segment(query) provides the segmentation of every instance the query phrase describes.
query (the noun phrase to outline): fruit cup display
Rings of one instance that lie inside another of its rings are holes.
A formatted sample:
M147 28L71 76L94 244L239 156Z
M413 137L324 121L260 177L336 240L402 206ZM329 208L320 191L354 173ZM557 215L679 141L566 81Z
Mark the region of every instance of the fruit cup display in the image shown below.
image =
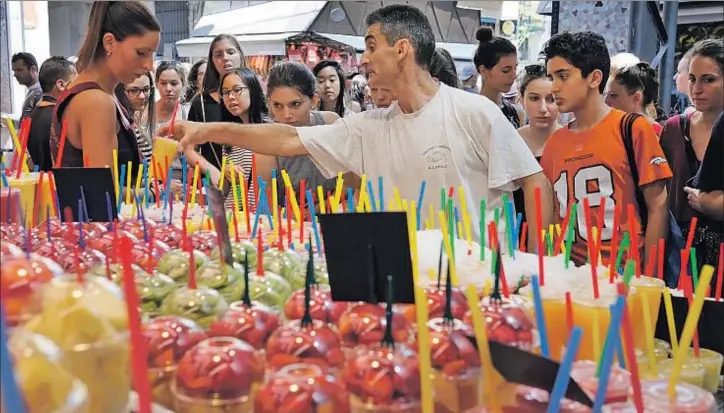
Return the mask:
M430 350L432 358L431 363L434 370L433 384L435 391L436 413L451 413L464 411L479 404L481 391L481 369L480 358L476 347L470 339L474 334L471 327L457 319L447 320L443 318L436 318L427 322L430 336Z
M118 244L118 240L122 237L128 237L134 245L139 243L139 240L127 231L119 231L116 233L110 232L106 232L98 236L87 239L86 244L87 248L95 249L110 257L115 259L117 254L116 247Z
M27 331L45 336L55 342L63 351L71 373L88 386L89 402L89 412L124 413L128 403L131 385L129 336L126 306L120 289L112 282L104 278L87 275L81 283L76 276L64 275L53 279L42 287L36 297L39 301L40 313L32 317L24 326Z
M171 292L163 301L158 311L162 315L174 315L184 317L196 321L202 328L208 328L210 324L220 312L228 307L228 304L218 291L204 286L198 286L198 288L191 288L184 286Z
M148 351L148 373L154 402L169 409L173 408L173 397L170 390L170 382L180 360L189 349L207 338L206 334L194 321L180 317L164 316L158 317L143 324L141 329L142 335L145 339Z
M507 406L503 410L507 413L541 412L546 412L550 401L550 393L544 390L521 385L517 385L515 389L515 406ZM560 401L559 410L560 413L590 413L591 409L579 403L564 398Z
M59 237L71 243L77 243L80 238L80 228L77 222L69 225L67 224L62 227ZM99 225L95 223L82 223L83 233L83 237L85 240L95 238L106 231L105 227Z
M302 257L302 265L296 267L292 269L287 278L294 289L300 289L304 287L304 281L306 277L306 266L304 264L308 258L308 254L300 254ZM314 259L314 271L315 279L318 284L329 284L329 276L327 271L326 262L324 259Z
M189 236L189 239L195 249L209 256L212 250L218 246L218 236L215 231L205 230L195 232Z
M272 375L270 379L263 385L257 393L254 400L254 413L321 413L325 412L334 413L351 413L349 394L343 385L330 376L326 375L318 366L310 364L294 364L285 367Z
M351 305L342 315L339 319L338 326L344 345L349 348L352 348L359 345L366 345L377 344L381 342L383 338L387 324L385 308L381 305L368 303L356 303ZM410 343L414 338L414 331L413 324L406 319L401 314L395 313L392 319L392 331L393 337L396 343Z
M262 381L264 373L263 360L249 344L231 337L215 337L203 341L188 351L181 359L178 365L176 376L171 385L176 413L252 413L252 387Z
M183 233L182 229L177 226L173 224L163 223L159 223L154 227L153 231L155 239L166 244L169 248L174 249L180 249L183 237Z
M318 365L325 371L336 371L345 362L345 356L341 346L341 341L339 333L334 327L320 320L313 320L311 325L306 326L299 320L294 320L277 329L269 338L266 345L266 358L269 370L276 371L287 365L298 363L305 363Z
M306 263L298 253L290 249L284 250L273 248L268 248L263 254L263 264L264 270L280 275L289 281L289 278L293 269ZM302 278L301 283L295 285L290 282L293 289L303 288L304 284L304 278Z
M611 371L605 399L605 403L610 403L623 402L627 400L631 389L631 376L629 372L614 364ZM596 374L597 367L597 363L589 360L574 361L570 376L579 384L583 391L587 393L590 398L594 398L598 389L599 381Z
M145 239L147 234L151 227L155 227L155 222L148 220L145 221L145 230L144 227L144 222L138 219L127 219L117 223L117 227L116 230L121 231L126 231L132 234L136 239L141 240Z
M0 265L0 297L3 303L7 321L10 326L15 326L23 321L27 321L27 318L40 310L32 307L32 299L34 295L43 285L62 274L62 268L49 259L34 254L26 259L24 254L18 258L7 258L3 254L3 261Z
M157 271L169 276L177 283L182 284L187 284L189 275L190 256L187 251L179 250L175 250L165 254L159 261L157 264ZM198 269L210 260L200 251L194 250L194 258L195 268L198 272Z
M399 344L392 348L379 345L358 347L355 352L345 365L340 377L351 394L351 413L419 413L421 392L418 354L412 349L404 345Z
M196 272L196 279L198 284L218 291L228 303L240 300L244 292L243 273L238 269L229 265L224 264L217 260L210 260L202 266Z
M31 245L31 250L32 252L57 262L61 257L61 255L68 254L75 250L75 245L71 244L64 240L59 238L47 238L40 241L35 244Z
M100 251L89 249L81 250L77 247L76 250L59 256L57 262L67 273L84 274L89 272L91 268L105 263L106 257Z
M232 240L231 245L232 255L234 262L241 265L248 260L251 268L255 265L257 258L257 246L249 240L240 241L238 243ZM218 246L213 249L210 256L212 260L220 260L220 249Z
M337 324L341 316L349 307L349 302L333 302L331 295L331 288L327 285L316 285L311 288L310 311L312 318L316 320L321 320L333 324ZM284 314L288 320L295 320L300 319L304 316L305 308L305 290L303 288L294 292L286 302L284 306Z
M136 272L135 281L140 303L140 308L143 314L151 316L156 316L159 312L160 307L166 297L178 288L171 278L163 274L157 273L150 274L143 272Z
M131 249L132 259L133 262L145 269L155 267L162 257L171 250L169 246L162 242L154 239L153 244L153 248L151 249L148 242L135 243Z
M428 315L429 319L443 317L445 302L445 288L443 285L441 288L429 287L425 289L427 300ZM458 288L453 288L451 292L451 308L453 318L462 320L469 309L468 303L464 293ZM416 322L416 310L414 305L403 305L403 312L406 319L412 323Z
M522 303L513 298L494 299L488 296L481 299L479 303L479 307L486 322L486 328L489 340L498 342L516 347L523 350L529 351L535 348L539 345L539 337L535 324L523 306ZM467 325L472 326L471 312L469 311L465 314L464 321Z
M646 411L659 412L711 413L717 411L717 407L715 399L713 395L705 390L698 387L683 383L676 384L674 397L670 396L668 390L668 378L665 379L643 380L641 384Z
M274 293L278 296L280 300L274 307L279 309L281 311L286 301L291 295L293 291L288 281L280 275L265 270L264 274L260 275L256 273L252 276L252 278L269 286Z
M88 398L87 387L70 373L62 352L53 342L43 336L29 333L21 329L16 329L10 338L8 345L14 365L14 373L24 400L28 413L86 413L88 408ZM0 402L0 411L4 411Z
M209 327L209 335L213 337L233 337L244 341L251 345L255 350L263 350L271 334L279 328L281 324L279 313L260 303L254 301L250 307L241 301L237 301L230 304L228 309L222 311Z

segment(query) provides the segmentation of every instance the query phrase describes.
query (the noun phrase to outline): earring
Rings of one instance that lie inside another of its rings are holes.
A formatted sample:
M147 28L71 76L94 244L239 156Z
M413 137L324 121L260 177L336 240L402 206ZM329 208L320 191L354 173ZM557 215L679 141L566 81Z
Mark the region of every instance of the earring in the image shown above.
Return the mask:
M112 53L111 51L106 51L106 57L110 57Z

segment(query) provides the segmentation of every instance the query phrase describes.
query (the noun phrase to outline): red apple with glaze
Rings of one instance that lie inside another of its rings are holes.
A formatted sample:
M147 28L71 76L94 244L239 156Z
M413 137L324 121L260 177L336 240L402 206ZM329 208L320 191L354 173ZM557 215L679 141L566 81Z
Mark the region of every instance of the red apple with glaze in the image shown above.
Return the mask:
M150 368L161 368L176 365L186 352L195 345L207 338L206 333L193 321L185 318L173 316L163 316L155 318L148 322L142 325L141 332L146 341L148 352L148 363Z
M218 234L214 231L206 230L202 230L191 234L189 238L194 248L195 249L200 251L206 255L206 257L210 255L212 250L218 246Z
M78 243L80 239L80 226L76 223L71 224L65 224L61 232L60 237L70 242L74 243ZM84 240L91 239L97 237L105 231L105 229L101 230L98 224L90 223L83 223L83 234Z
M117 230L130 232L134 237L140 240L145 238L144 224L142 220L136 219L129 219L118 222ZM146 227L146 231L147 231L156 224L149 220L146 220L145 223Z
M177 226L173 224L163 223L158 223L154 228L154 238L159 241L164 243L172 249L177 249L181 247L183 237L183 233L182 229Z
M358 345L378 344L382 341L387 324L385 308L381 305L366 303L357 303L351 305L345 313L343 313L338 322L338 327L345 346L350 347L354 347ZM414 338L414 329L412 324L400 314L395 313L392 320L393 324L392 326L393 336L396 343L410 343Z
M154 239L154 245L152 254L148 253L152 251L149 246L149 242L141 242L134 244L131 253L133 262L145 269L155 267L158 262L167 252L172 251L169 246L162 242Z
M84 274L97 265L105 265L105 255L98 251L90 249L82 250L78 248L74 251L60 256L57 262L66 272L73 273L80 273Z
M115 245L118 245L118 240L125 236L135 245L140 243L139 239L134 236L129 232L125 231L118 231L114 234L113 232L105 232L95 237L92 237L86 240L87 247L97 250L110 257L116 257Z
M253 383L261 381L264 374L263 361L257 353L249 344L237 339L229 337L217 337L204 340L185 353L178 364L176 379L177 391L186 396L193 398L206 400L215 399L235 399L249 395Z
M375 406L394 407L403 407L410 404L419 403L421 393L420 382L419 361L418 354L408 346L397 344L394 349L383 346L360 346L355 353L347 362L340 376L350 392L363 404L371 404Z
M246 306L242 301L231 303L228 309L224 310L219 314L217 319L211 323L208 334L212 337L235 337L248 343L257 350L263 349L272 333L278 329L281 324L279 314L263 304L253 302L251 307Z
M428 315L429 319L444 317L445 295L445 288L444 286L439 289L431 287L425 289L427 300ZM467 300L463 292L458 288L454 287L451 292L451 308L453 318L462 320L469 307ZM403 305L403 313L406 319L412 323L416 323L416 310L414 305Z
M16 236L24 231L23 226L17 223L10 223L4 222L0 224L0 235L2 239L7 240Z
M503 298L498 301L494 300L489 297L484 297L478 304L486 323L486 329L489 340L511 345L524 350L531 350L538 345L538 333L535 324L522 305L522 303L513 298ZM473 326L471 313L469 310L465 315L464 322L469 326Z
M454 319L450 325L442 318L435 318L428 322L432 363L433 368L442 372L445 376L454 378L462 376L480 369L481 365L478 350L469 338L474 336L472 328L458 319ZM417 352L417 342L412 346Z
M0 266L0 293L9 325L15 325L24 313L33 312L40 309L29 309L29 302L34 293L44 284L50 281L53 277L61 275L63 271L56 263L44 257L34 254L27 258L18 258L10 260L4 260Z
M347 302L333 302L329 285L320 285L312 286L310 301L310 312L313 319L320 320L336 325L342 315L351 305ZM301 289L294 292L286 302L284 308L285 317L289 320L301 319L304 315L305 311L305 290Z
M309 364L294 364L286 367L276 373L260 388L255 397L254 408L254 413L350 413L351 409L348 392L343 385L332 377L327 375L317 366Z
M341 346L341 340L338 331L332 326L320 320L314 320L310 326L302 326L300 320L294 320L277 329L269 338L266 345L266 357L268 365L271 370L278 370L287 365L298 363L308 363L317 365L325 371L338 368L344 363L345 356Z
M8 241L0 241L0 255L2 255L3 261L12 259L25 257L25 254L21 248L14 244Z

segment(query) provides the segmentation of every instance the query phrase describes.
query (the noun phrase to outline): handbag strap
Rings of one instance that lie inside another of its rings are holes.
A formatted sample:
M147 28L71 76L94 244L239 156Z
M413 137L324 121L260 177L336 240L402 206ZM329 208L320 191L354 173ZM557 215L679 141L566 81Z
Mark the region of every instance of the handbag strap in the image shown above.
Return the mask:
M641 220L642 227L646 228L648 217L648 212L646 206L646 202L641 188L639 184L639 175L637 166L633 141L633 125L638 118L643 116L637 114L627 113L622 118L619 125L619 130L623 141L632 178L634 183L636 200L639 207L639 213Z

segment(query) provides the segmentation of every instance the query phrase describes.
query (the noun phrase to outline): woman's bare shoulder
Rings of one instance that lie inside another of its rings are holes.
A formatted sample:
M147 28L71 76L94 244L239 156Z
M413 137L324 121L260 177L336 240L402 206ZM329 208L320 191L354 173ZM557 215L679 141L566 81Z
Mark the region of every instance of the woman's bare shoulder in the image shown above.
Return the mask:
M100 89L92 89L76 94L66 107L65 114L72 116L76 114L83 116L92 116L95 118L115 118L115 104L112 96Z

